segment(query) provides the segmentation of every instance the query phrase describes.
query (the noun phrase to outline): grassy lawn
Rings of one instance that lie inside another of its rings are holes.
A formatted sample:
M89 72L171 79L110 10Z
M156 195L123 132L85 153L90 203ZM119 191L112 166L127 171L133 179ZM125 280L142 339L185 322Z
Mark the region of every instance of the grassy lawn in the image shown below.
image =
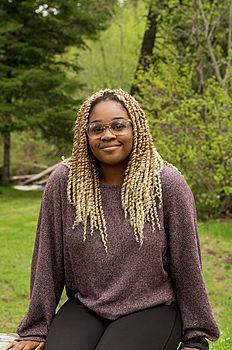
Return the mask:
M26 192L0 187L0 246L1 251L0 280L0 332L15 332L17 326L27 309L29 298L29 287L30 263L34 241L35 230L42 191L34 191ZM232 304L231 300L232 294L231 272L232 256L231 250L232 222L218 222L199 223L199 230L202 254L204 276L211 304L222 334L218 342L210 344L210 349L217 350L232 350Z

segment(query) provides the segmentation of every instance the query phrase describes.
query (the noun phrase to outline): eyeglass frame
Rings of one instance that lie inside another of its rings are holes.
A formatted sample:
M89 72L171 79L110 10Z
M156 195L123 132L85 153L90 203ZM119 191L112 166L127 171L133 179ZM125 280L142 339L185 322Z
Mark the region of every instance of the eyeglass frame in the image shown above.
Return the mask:
M125 121L133 126L133 125L132 121L128 119L128 120L122 118L118 118L113 120L109 123L96 122L88 123L85 127L86 132L88 136L88 137L98 139L96 138L101 138L105 133L107 129L109 129L111 133L115 136L120 136L120 134L115 135L113 129L112 131L111 125L112 123L118 120L122 120ZM103 133L98 136L99 137L94 137L90 136L88 132L88 128L90 124L94 124L95 123L99 123L103 125L105 129L104 129Z

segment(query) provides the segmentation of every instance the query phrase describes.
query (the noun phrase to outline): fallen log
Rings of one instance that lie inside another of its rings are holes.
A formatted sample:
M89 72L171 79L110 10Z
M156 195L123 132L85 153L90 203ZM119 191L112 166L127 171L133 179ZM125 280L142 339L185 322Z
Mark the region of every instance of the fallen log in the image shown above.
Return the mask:
M56 168L59 163L57 164L56 164L52 166L41 172L40 173L33 176L23 182L22 185L27 185L33 183L34 183L39 180L46 175L48 175Z
M29 179L30 178L33 176L37 175L35 174L26 174L24 175L16 175L11 177L11 180L13 181L17 181L21 180L20 181Z

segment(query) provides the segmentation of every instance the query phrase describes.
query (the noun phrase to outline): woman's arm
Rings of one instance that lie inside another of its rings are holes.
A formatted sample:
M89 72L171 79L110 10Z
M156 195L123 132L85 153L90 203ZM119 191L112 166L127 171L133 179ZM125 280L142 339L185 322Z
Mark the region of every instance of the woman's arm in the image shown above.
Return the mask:
M61 177L63 165L60 165L51 175L46 185L43 195L39 216L33 256L31 271L31 278L30 301L28 312L18 327L17 332L20 336L19 340L45 341L50 324L61 296L64 285L63 237L62 224L62 214L61 185L63 181Z
M170 274L183 321L183 347L193 346L199 349L206 349L204 343L205 337L211 340L216 340L219 336L219 330L215 322L209 302L205 286L202 275L202 269L201 258L197 228L195 202L191 191L184 179L173 167L165 167L162 175L163 189L163 203L165 230L167 234L169 252ZM195 346L194 342L197 337L200 342L200 337L204 345Z

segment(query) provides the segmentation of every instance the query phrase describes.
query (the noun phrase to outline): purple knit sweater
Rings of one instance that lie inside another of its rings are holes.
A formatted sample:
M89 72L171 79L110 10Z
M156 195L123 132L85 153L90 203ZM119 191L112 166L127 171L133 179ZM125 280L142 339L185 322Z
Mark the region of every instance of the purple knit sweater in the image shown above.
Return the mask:
M139 310L164 303L169 305L172 301L177 300L181 313L183 324L183 341L196 337L206 337L211 340L216 340L219 336L219 330L215 322L208 299L202 275L199 242L197 234L195 205L192 194L183 177L172 166L164 166L161 177L163 196L163 205L159 212L161 229L153 231L149 223L145 224L144 233L144 242L140 250L129 222L124 216L120 196L121 186L101 184L102 200L103 209L107 224L108 240L108 255L105 251L98 232L87 236L87 240L83 243L83 227L72 228L75 215L75 209L67 200L67 186L68 168L61 163L50 176L44 191L39 217L32 264L31 283L31 296L29 310L17 329L20 339L44 341L62 293L64 286L73 292L78 299L87 307L103 317L114 320L121 316Z

